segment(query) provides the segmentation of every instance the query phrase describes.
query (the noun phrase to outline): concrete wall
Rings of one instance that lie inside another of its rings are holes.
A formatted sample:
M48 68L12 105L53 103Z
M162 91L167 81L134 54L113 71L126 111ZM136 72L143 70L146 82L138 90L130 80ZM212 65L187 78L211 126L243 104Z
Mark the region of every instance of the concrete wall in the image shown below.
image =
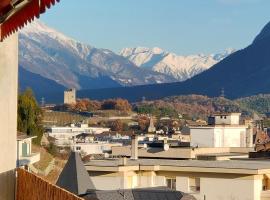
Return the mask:
M246 143L247 139L246 134L246 127L237 127L239 126L234 127L224 126L226 127L220 126L215 126L217 127L205 128L191 128L191 146L206 147L247 147Z
M195 128L191 128L190 131L191 142L191 146L196 147L196 146L201 147L214 147L214 129L212 128L201 128L203 129Z
M245 176L240 177L236 177L226 178L226 176L222 177L207 177L204 175L198 176L200 184L200 191L195 192L190 190L190 186L189 179L190 177L196 174L191 174L188 176L176 176L176 190L191 194L198 200L260 200L262 193L262 179L258 176L259 177L254 176L244 177Z
M145 175L131 175L125 174L124 177L122 175L116 176L90 176L91 181L93 184L93 188L89 188L91 189L104 190L111 190L126 189L139 188L158 187L165 186L166 184L166 180L164 176L156 176L153 174L149 174L149 176Z
M261 180L245 179L225 179L218 178L220 179L214 178L201 178L201 188L200 192L198 200L204 200L202 199L209 200L260 200L262 182Z
M1 43L0 41L0 131L0 150L1 154L0 159L0 200L14 200L14 191L15 181L14 170L16 166L16 143L17 121L17 103L18 81L18 34L14 34Z
M233 125L238 125L239 123L239 115L237 114L233 114L231 115L215 116L215 124L225 124L230 125L228 124Z

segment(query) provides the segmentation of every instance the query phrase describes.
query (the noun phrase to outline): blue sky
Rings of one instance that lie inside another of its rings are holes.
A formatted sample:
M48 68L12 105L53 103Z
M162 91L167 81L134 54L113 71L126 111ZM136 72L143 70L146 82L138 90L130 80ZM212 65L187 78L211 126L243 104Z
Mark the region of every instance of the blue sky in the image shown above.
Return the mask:
M41 20L50 26L78 40L99 48L106 48L117 52L126 47L146 46L147 47L159 47L172 52L179 54L213 53L220 52L227 48L234 48L238 49L243 48L250 44L254 38L266 23L270 21L270 0L72 0L61 0L60 4L51 9L42 16Z

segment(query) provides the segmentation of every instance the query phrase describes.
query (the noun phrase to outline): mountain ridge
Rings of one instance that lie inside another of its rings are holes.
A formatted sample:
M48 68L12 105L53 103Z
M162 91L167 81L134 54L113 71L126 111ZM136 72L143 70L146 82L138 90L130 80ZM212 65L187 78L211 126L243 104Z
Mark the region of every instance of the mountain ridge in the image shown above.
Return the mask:
M175 79L163 74L145 69L140 69L127 59L107 49L99 49L72 39L57 31L37 20L27 26L21 31L19 36L20 52L20 65L27 70L33 73L39 74L44 77L53 80L66 87L73 87L79 89L88 89L92 86L84 87L91 84L92 79L104 77L111 82L114 82L123 86L138 85L156 83L172 82L176 81ZM88 83L80 86L80 78L77 74L89 77ZM104 82L107 88L109 84Z
M184 81L210 68L215 64L234 52L234 49L228 49L224 51L226 52L206 55L202 54L189 55L185 56L181 55L177 55L174 53L169 52L157 47L152 48L142 47L136 47L134 48L125 48L121 50L120 55L121 55L127 58L132 62L139 67L144 68L150 69L153 71L159 72L173 77L180 81Z
M266 34L265 30L268 30L269 24L262 30L251 44L245 48L237 51L222 60L209 69L183 82L172 83L156 85L150 85L133 87L128 89L122 88L116 88L112 90L98 90L94 91L94 95L90 96L93 98L107 98L120 97L129 99L131 101L140 101L144 97L147 99L156 99L170 96L191 94L206 95L210 97L215 97L220 96L222 88L224 89L226 98L235 99L241 97L245 97L253 95L270 93L270 79L267 77L270 72L270 35ZM88 91L81 91L79 95L88 96Z

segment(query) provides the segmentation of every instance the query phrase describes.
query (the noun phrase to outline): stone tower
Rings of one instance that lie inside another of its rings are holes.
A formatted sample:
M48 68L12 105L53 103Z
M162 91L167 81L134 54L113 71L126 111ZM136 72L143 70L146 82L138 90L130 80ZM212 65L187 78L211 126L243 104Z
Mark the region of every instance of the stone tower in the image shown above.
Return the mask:
M76 90L74 89L70 89L66 91L64 91L64 104L72 104L76 103Z

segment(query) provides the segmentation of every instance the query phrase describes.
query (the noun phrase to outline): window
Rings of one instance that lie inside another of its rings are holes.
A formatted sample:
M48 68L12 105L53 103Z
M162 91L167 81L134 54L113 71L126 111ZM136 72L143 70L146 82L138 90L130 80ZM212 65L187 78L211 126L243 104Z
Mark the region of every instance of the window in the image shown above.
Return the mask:
M80 151L81 149L81 147L77 146L76 149L76 151Z
M176 179L174 178L168 178L167 177L166 182L167 187L173 190L176 190Z
M190 177L189 180L189 188L190 192L199 192L200 190L200 178Z

